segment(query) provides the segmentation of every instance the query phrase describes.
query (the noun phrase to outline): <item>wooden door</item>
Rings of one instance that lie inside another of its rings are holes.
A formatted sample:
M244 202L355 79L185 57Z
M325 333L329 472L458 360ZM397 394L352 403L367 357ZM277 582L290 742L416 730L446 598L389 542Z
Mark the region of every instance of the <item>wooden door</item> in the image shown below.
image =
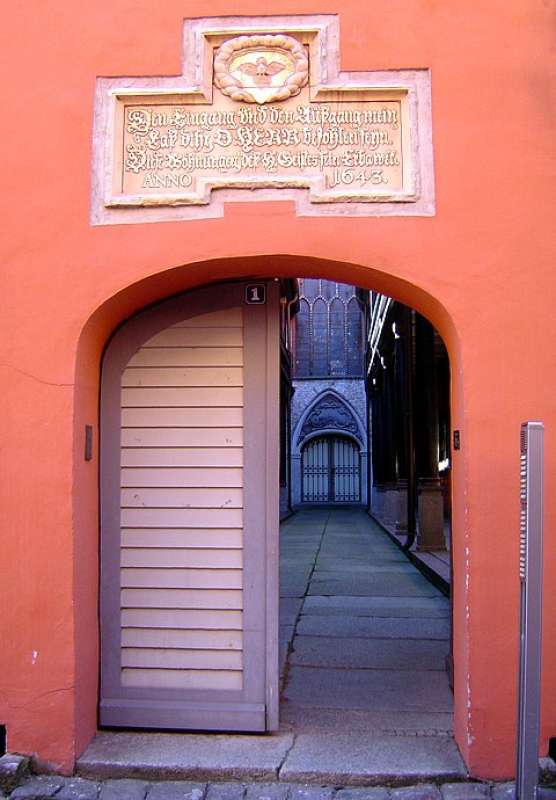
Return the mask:
M101 724L112 726L257 731L276 729L278 721L278 461L279 299L276 285L269 285L266 305L245 305L243 284L210 287L174 298L136 316L117 332L107 350L103 365L101 421Z

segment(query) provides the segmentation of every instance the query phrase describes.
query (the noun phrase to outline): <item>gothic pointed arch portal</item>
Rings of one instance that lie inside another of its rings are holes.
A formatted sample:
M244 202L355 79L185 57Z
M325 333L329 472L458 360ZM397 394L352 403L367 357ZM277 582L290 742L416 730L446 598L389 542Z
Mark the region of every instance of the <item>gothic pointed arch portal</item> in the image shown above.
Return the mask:
M301 416L294 431L292 453L292 485L294 506L305 503L347 503L354 504L365 503L367 499L367 453L365 428L357 413L340 394L331 389L326 389L316 397Z
M303 442L316 432L335 431L353 435L362 447L364 442L364 431L361 424L357 419L355 413L335 391L327 390L317 398L309 408L302 419L301 429L298 434L298 445Z

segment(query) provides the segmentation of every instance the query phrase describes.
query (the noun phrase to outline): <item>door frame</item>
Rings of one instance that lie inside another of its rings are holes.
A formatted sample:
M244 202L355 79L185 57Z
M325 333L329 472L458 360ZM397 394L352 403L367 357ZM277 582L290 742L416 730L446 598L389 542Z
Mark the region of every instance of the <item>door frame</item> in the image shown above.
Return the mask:
M99 713L100 724L108 726L207 729L207 715L212 716L211 730L273 731L278 729L279 694L278 644L279 622L279 467L276 455L279 444L279 285L274 282L267 282L267 302L263 305L244 304L245 282L222 285L211 285L175 296L140 312L122 325L113 336L104 354L101 377L100 492L100 566L101 673ZM131 357L146 340L175 323L194 316L238 306L244 309L244 417L243 622L244 684L241 690L140 689L121 685L120 640L120 401L121 375Z

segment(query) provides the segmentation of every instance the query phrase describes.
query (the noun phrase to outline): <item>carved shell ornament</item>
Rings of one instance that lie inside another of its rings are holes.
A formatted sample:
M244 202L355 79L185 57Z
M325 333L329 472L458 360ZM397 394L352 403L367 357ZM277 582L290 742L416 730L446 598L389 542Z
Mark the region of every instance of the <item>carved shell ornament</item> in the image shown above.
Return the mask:
M309 66L306 48L295 38L285 35L262 34L236 37L223 43L216 52L214 62L214 83L223 93L236 101L261 104L285 100L298 94L307 83Z

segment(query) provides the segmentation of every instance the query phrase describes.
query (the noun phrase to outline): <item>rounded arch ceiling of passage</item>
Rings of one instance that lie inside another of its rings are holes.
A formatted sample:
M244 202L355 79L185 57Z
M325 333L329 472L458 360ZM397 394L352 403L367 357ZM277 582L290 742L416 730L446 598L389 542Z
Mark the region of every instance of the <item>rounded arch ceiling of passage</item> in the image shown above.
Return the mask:
M431 322L443 338L451 358L458 352L458 339L455 325L447 308L424 286L420 286L402 277L400 269L374 266L314 257L308 254L269 253L199 261L163 268L122 286L113 294L101 300L84 323L79 334L76 365L78 373L83 364L83 357L86 352L89 363L94 350L102 352L112 334L127 319L143 309L182 292L205 285L235 280L263 278L321 278L354 285L360 288L379 292L415 309ZM117 274L117 264L113 270Z

